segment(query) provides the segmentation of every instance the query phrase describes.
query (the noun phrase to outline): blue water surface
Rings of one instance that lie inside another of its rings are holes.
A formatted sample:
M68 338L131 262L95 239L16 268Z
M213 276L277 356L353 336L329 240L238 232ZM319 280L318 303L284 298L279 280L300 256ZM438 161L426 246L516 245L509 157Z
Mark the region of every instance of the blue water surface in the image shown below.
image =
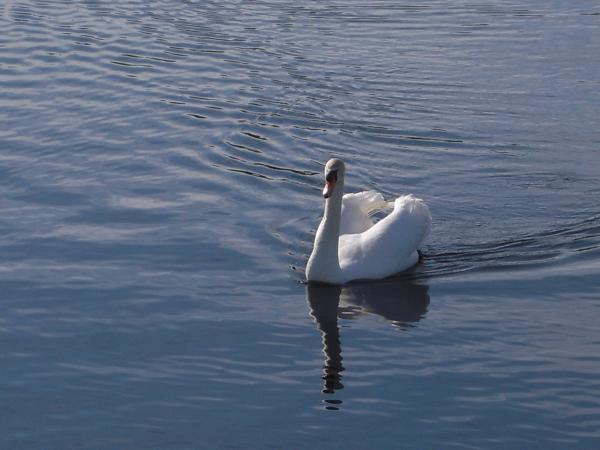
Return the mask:
M0 449L304 449L325 448L596 449L600 447L600 61L600 8L596 1L513 1L479 2L432 0L421 4L299 1L20 1L0 4ZM434 219L421 264L408 273L382 282L333 287L305 285L303 273L322 208L322 165L333 155L347 161L347 190L377 189L388 198L411 192L428 202Z

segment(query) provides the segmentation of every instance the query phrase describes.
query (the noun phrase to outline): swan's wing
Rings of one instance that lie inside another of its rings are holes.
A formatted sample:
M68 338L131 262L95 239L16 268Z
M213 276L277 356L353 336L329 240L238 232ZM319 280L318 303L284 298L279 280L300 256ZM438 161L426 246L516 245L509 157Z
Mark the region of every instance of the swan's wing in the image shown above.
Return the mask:
M372 220L368 216L389 206L380 193L373 191L364 191L358 193L344 194L342 201L342 209L341 216L340 235L357 233L361 233L370 228L373 224Z
M364 192L353 193L344 195L342 201L342 205L350 205L354 206L364 214L369 215L375 212L388 207L387 203L384 199L383 195L375 191L362 191Z
M429 209L423 201L410 195L397 198L394 203L394 210L386 217L362 233L340 236L339 247L339 255L340 265L345 279L374 278L382 278L404 270L416 263L418 259L417 249L422 243L429 231L431 220Z

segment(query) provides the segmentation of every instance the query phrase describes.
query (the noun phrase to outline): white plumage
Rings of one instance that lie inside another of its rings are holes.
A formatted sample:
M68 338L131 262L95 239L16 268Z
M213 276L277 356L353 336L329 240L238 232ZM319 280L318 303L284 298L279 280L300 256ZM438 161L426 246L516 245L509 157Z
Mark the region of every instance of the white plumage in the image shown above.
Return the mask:
M411 195L407 195L397 198L393 203L393 211L374 225L368 214L390 207L381 194L372 191L343 195L345 165L341 160L331 159L325 167L326 185L323 194L326 199L324 215L316 233L314 247L308 262L306 270L306 280L336 284L341 284L358 279L381 279L402 271L416 264L419 258L417 250L429 232L431 220L429 209L423 201Z
M340 235L357 233L361 233L373 226L373 222L369 216L388 207L388 205L385 201L383 195L374 191L365 191L357 193L343 194L341 214Z

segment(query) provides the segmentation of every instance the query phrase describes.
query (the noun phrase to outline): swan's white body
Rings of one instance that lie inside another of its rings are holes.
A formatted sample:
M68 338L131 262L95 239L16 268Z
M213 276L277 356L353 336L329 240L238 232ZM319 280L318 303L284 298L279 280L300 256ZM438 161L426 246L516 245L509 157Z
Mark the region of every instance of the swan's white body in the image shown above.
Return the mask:
M326 198L324 215L316 233L314 247L306 268L306 280L336 284L341 284L358 279L381 279L402 271L416 264L419 258L417 250L428 233L431 221L429 209L423 201L410 195L399 197L393 203L393 209L391 213L375 224L369 217L370 213L387 208L388 204L381 195L372 191L343 195L345 167L341 160L330 160L326 166L327 184L323 194ZM333 172L336 180L329 182L329 176Z

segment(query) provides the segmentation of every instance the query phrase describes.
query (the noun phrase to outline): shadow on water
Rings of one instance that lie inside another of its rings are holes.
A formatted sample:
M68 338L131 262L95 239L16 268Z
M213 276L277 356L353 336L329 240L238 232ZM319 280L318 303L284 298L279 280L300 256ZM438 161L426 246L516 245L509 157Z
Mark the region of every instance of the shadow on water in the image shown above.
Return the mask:
M332 394L345 387L342 383L342 373L345 369L343 365L340 330L338 319L354 319L366 314L376 314L390 321L392 325L408 329L424 317L430 302L427 286L410 280L391 280L375 283L359 283L342 286L311 284L306 285L307 302L312 316L322 336L322 348L325 359L323 370L323 384L322 393ZM327 410L337 410L343 401L335 399L326 399Z

